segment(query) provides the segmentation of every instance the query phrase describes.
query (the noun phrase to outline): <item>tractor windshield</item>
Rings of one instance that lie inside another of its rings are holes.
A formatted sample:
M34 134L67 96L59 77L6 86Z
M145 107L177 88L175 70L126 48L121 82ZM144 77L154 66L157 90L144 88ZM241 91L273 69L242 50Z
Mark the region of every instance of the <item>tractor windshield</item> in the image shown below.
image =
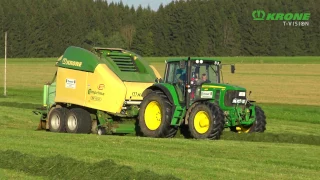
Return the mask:
M208 62L204 61L195 61L192 63L191 72L191 78L190 78L193 83L196 83L193 85L200 85L203 83L219 83L219 70L217 65L216 65L211 61Z

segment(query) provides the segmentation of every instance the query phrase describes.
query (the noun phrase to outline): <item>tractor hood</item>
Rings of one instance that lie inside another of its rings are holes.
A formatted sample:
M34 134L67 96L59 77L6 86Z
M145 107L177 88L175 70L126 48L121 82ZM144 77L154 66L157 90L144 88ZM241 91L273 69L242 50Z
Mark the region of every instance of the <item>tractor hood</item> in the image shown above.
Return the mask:
M234 85L229 84L225 84L209 83L204 83L206 84L202 84L202 88L205 89L213 88L216 89L233 90L242 91L246 91L246 89L242 87Z

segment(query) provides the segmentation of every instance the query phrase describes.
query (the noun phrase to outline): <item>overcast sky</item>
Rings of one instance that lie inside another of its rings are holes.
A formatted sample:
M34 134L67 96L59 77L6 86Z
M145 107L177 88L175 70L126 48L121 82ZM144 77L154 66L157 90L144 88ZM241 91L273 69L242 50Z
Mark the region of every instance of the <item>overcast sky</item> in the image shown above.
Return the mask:
M161 3L164 5L165 5L171 2L173 0L122 0L123 4L128 4L130 8L133 4L136 9L141 3L142 7L148 7L146 6L150 5L151 9L156 10L157 10ZM109 3L113 1L114 2L120 2L120 0L108 0Z

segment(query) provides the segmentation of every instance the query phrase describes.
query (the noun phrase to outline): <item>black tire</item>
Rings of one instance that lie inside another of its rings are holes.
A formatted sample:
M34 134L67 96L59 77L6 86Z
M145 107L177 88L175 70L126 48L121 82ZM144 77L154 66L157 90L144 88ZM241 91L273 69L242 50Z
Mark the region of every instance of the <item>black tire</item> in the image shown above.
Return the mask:
M188 124L185 124L184 122L184 124L180 126L180 132L184 137L185 138L190 139L188 138L192 138L191 133L190 133ZM199 104L199 102L196 102L192 104L189 108L186 113L185 120L189 121L190 114L193 110L195 106Z
M267 122L266 121L266 117L264 111L260 108L262 107L256 106L255 109L256 115L256 119L253 124L250 128L249 133L258 132L264 132L266 130L266 126Z
M48 120L49 124L49 130L52 132L66 132L65 124L66 120L66 113L68 109L61 107L63 108L57 108L53 107L55 108L51 110Z
M66 122L65 127L66 125L66 131L69 133L78 133L87 134L91 133L92 124L91 119L90 113L87 111L81 108L72 108L67 114L66 118Z
M140 130L143 135L148 137L163 138L170 138L175 136L177 132L178 127L171 126L172 112L173 107L170 102L167 96L160 91L156 91L149 93L143 100L140 106L138 119L139 123ZM146 109L148 105L152 106L153 105L160 108L159 117L155 113L152 117L153 113L147 115L149 119L146 119L145 115L146 113ZM157 116L159 119L159 126L158 124L155 126L151 128L151 126L149 122L153 122L156 121Z
M198 104L191 110L190 115L188 121L189 129L191 137L198 139L212 139L210 140L216 139L220 139L224 129L224 116L223 112L220 108L220 107L214 104L207 102L203 103ZM194 124L201 123L194 119L199 112L206 115L208 119L208 121L207 128L201 129L205 131L204 132L200 132L198 127Z

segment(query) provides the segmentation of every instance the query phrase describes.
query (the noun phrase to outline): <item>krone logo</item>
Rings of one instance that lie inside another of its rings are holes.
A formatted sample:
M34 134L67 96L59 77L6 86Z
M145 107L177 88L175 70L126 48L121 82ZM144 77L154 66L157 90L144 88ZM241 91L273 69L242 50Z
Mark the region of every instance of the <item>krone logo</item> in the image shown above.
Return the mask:
M262 10L254 10L252 13L253 20L264 20L265 19L265 15L266 15L264 11Z
M62 64L67 65L81 67L82 66L82 62L74 61L66 59L68 58L63 58L62 60Z

